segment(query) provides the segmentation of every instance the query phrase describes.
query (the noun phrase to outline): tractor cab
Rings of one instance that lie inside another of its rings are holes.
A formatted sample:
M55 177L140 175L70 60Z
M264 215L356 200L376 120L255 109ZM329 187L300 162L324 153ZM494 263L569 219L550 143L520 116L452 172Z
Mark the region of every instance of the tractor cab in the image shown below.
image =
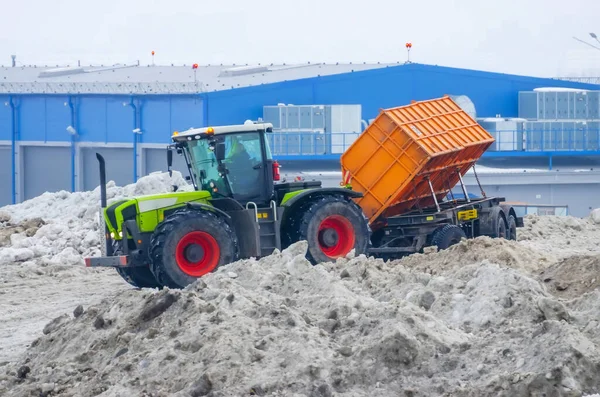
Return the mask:
M189 174L188 178L196 190L204 190L210 192L214 199L225 198L232 199L242 204L250 202L261 204L268 204L274 195L274 182L279 180L279 164L273 160L266 134L272 132L272 124L247 121L244 125L238 125L193 129L180 133L175 132L172 137L174 144L169 146L168 157L169 173L172 166L172 148L176 149L178 154L184 155Z

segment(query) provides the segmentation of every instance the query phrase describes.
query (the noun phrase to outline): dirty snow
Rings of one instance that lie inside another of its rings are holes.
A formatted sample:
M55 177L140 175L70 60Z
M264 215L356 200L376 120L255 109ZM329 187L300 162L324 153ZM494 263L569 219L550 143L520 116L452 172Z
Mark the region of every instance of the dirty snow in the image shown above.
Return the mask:
M121 280L113 269L90 270L83 267L82 257L99 251L95 221L99 196L97 192L47 194L25 203L0 209L0 231L12 229L8 238L0 232L0 381L0 395L123 396L133 395L174 396L270 395L275 396L447 396L588 395L600 392L600 279L599 216L587 218L527 216L518 242L483 238L463 242L443 252L430 251L389 262L358 256L312 267L304 258L306 247L304 241L262 260L243 260L220 269L183 290L136 290ZM123 189L110 184L110 199L168 190L172 183L166 174L156 174Z
M23 203L0 208L0 322L0 363L15 358L42 330L45 324L60 314L71 311L73 305L91 303L111 292L125 291L130 287L116 273L114 269L85 269L83 258L100 254L99 235L97 226L100 192L98 188L90 192L67 192L47 193ZM165 173L155 173L140 179L138 183L118 188L112 181L107 184L108 203L131 196L172 191L172 185L180 186L180 191L191 189L180 173L174 171L172 179Z

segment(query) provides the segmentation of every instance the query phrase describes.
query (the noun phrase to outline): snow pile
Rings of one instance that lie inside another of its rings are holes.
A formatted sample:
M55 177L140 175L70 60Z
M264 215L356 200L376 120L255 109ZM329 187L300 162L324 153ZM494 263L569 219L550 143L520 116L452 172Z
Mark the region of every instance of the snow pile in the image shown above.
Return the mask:
M568 216L550 216L526 215L524 228L518 228L518 238L519 242L526 246L559 258L565 258L574 255L581 255L597 253L599 249L600 235L600 223L596 223L593 219L593 215L587 218L579 218ZM600 208L592 212L592 214L600 212Z
M443 274L431 275L394 262L355 257L313 267L305 260L306 244L301 242L280 253L258 260L245 260L226 266L181 291L127 290L90 307L80 308L49 323L25 356L0 375L0 395L117 395L228 396L232 395L333 396L448 395L459 396L578 395L595 392L600 388L600 335L597 318L600 301L597 290L574 302L560 302L538 281L517 270L487 262L462 266L450 266ZM422 257L439 258L445 254L447 263L460 263L462 259L450 250Z
M592 215L588 218L528 216L516 242L483 237L462 242L445 251L416 254L391 263L359 256L313 267L305 260L306 244L302 242L262 260L243 260L222 268L183 290L133 290L111 269L84 269L82 257L100 253L96 220L99 207L99 188L91 192L45 194L26 203L0 208L0 382L0 396L153 395L194 396L266 395L279 396L338 396L443 395L463 396L578 395L600 391L600 281L599 224ZM156 173L124 188L108 183L108 202L132 196L172 191L172 184L191 190L179 173Z
M66 192L47 193L20 204L0 208L0 323L0 363L15 359L42 331L46 323L62 313L72 311L73 305L93 303L111 293L129 289L129 285L112 269L91 269L84 266L83 257L99 254L99 234L97 230L97 215L99 211L100 191L98 187L95 191L70 193ZM119 188L109 181L107 195L109 202L136 195L171 191L174 184L179 186L181 191L190 189L180 173L174 172L171 179L167 173L155 173L140 179L137 183Z
M19 277L26 277L29 273L34 275L40 271L84 264L83 257L100 255L100 243L97 223L100 207L100 187L92 191L70 193L65 191L54 193L47 193L19 204L4 207L0 209L0 221L4 219L5 228L0 228L0 248L4 240L6 247L0 249L0 266L20 264ZM173 190L172 185L180 186L180 191L192 190L180 173L174 172L172 177L160 172L139 179L137 183L118 188L112 180L107 185L107 195L108 203L134 196L169 192ZM37 271L31 272L35 267Z

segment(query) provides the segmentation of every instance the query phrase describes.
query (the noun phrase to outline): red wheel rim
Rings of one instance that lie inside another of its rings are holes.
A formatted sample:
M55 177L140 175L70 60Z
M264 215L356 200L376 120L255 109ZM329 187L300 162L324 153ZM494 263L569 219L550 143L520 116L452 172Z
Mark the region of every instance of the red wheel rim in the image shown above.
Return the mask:
M334 258L341 257L346 255L355 247L355 236L354 229L349 220L342 216L338 215L333 215L325 218L320 224L317 236L320 248L327 257Z
M220 249L216 240L209 233L198 231L187 233L178 243L176 249L176 261L181 270L188 275L195 277L200 277L212 271L217 267L220 255Z

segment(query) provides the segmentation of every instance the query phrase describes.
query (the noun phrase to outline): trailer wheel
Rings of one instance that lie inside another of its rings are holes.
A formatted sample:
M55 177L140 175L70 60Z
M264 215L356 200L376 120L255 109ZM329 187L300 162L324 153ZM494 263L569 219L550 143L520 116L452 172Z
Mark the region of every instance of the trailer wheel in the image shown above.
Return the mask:
M308 241L307 259L314 264L333 261L337 258L344 257L354 248L356 256L366 253L369 241L369 231L367 222L360 208L352 201L348 201L342 198L331 196L327 196L316 201L305 210L298 231L299 240L304 240Z
M155 229L150 242L150 255L152 262L151 269L153 274L160 283L171 288L182 288L192 283L198 278L213 271L220 266L233 262L238 259L238 243L236 235L227 223L209 211L187 210L176 211Z
M437 246L439 250L443 250L448 248L451 246L460 242L462 238L466 238L466 235L463 230L458 226L450 224L443 226L440 230L436 231L432 239L431 246Z
M509 215L508 221L508 225L507 234L509 240L517 240L517 226L515 217L513 215Z
M499 215L498 216L496 230L496 238L507 238L507 226L505 221L503 217Z

